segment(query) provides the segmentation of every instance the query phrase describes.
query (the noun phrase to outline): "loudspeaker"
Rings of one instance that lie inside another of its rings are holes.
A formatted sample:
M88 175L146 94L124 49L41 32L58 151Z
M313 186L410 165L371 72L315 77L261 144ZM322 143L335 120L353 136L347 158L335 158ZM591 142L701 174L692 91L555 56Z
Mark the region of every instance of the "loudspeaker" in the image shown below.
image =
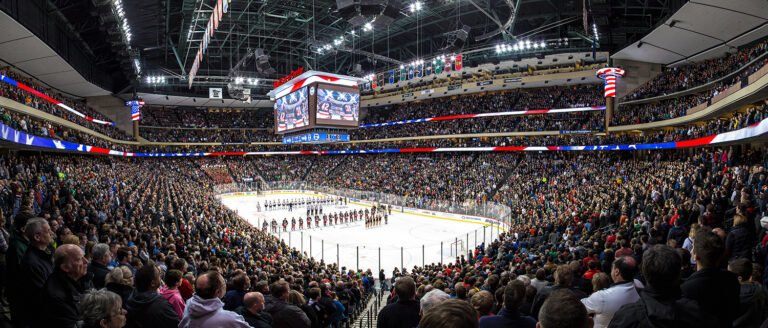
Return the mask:
M453 47L457 48L461 48L465 44L471 30L471 27L467 25L463 25L462 29L456 31L456 39L453 43Z

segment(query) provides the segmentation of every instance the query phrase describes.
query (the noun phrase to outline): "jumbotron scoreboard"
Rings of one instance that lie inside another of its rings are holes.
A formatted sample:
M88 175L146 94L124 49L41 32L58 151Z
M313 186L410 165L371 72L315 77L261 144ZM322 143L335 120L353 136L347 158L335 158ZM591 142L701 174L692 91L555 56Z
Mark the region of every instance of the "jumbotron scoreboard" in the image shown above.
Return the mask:
M277 134L283 135L283 143L316 143L349 141L349 136L346 130L357 128L359 124L360 101L359 84L366 82L363 79L335 74L315 71L304 72L299 70L275 83L275 88L267 94L274 100L275 130Z

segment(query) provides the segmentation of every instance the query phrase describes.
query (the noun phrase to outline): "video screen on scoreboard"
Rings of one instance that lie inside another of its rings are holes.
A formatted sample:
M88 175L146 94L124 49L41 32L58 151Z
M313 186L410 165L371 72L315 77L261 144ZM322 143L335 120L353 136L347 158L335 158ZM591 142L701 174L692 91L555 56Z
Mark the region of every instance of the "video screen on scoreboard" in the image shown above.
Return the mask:
M358 126L358 122L360 102L359 90L357 88L319 84L317 87L317 98L316 125L323 125Z
M286 132L308 127L310 126L309 105L309 100L306 86L276 100L275 105L275 120L277 132Z

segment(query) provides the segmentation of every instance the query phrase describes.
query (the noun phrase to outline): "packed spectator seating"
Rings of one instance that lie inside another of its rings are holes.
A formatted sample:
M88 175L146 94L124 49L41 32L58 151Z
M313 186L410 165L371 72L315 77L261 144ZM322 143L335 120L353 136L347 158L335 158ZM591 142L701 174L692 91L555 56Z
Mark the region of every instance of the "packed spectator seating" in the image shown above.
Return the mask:
M167 127L174 128L180 127L189 128L272 128L274 123L272 109L236 108L199 108L177 107L163 107L149 106L142 109L142 117L141 126Z
M722 326L737 321L759 327L768 313L749 309L766 306L764 298L739 298L739 290L764 293L763 255L753 257L753 245L766 246L761 221L768 195L765 188L768 154L761 149L732 147L721 149L700 149L691 153L657 151L636 157L629 153L460 154L400 154L335 157L306 157L302 160L272 157L229 159L125 159L105 157L61 155L0 155L0 208L9 223L1 235L9 247L6 286L15 324L66 325L91 318L91 311L81 306L100 294L88 291L98 283L114 292L115 316L126 315L130 327L153 320L156 325L168 327L199 319L186 311L178 312L156 292L176 287L187 308L212 297L224 297L222 316L249 297L266 296L265 308L251 314L271 313L274 327L288 327L289 313L302 318L296 327L310 327L312 322L326 322L301 301L280 302L291 289L313 300L329 298L330 292L356 307L364 302L363 295L375 288L371 271L351 272L311 259L242 220L212 197L212 180L203 167L251 162L256 167L270 166L264 175L283 180L272 172L288 168L292 180L312 171L307 179L334 186L412 196L416 205L428 206L432 200L474 199L478 196L513 207L512 227L492 243L484 244L452 261L411 268L396 268L381 275L393 291L390 302L402 306L415 299L416 311L407 318L428 327L432 317L452 306L465 306L470 318L484 328L488 320L522 317L541 323L552 321L553 302L566 302L566 309L581 309L584 322L589 312L606 325L629 327L626 322L639 315L658 323L669 317L647 316L646 309L633 307L633 302L668 298L684 307L656 301L653 308L674 313L678 325ZM631 297L617 299L610 309L596 305L612 288L626 288ZM124 293L111 277L114 269L134 276L133 293ZM61 300L56 286L68 278L77 297ZM392 323L392 306L381 311L378 324ZM55 261L47 266L30 265L31 261L41 261L55 252ZM593 283L600 272L612 272L607 284ZM90 260L87 270L72 271L73 262ZM311 167L336 167L326 177ZM666 269L652 266L657 256L665 257ZM223 283L208 293L208 287L214 277ZM46 308L47 316L35 315L32 309ZM21 243L22 233L30 237L28 246ZM434 290L445 291L447 297L436 297ZM456 304L446 300L448 295L463 302ZM246 320L232 313L230 320ZM93 280L98 272L105 280ZM282 309L292 303L293 312Z
M667 68L660 74L654 78L624 97L624 101L655 97L670 94L676 92L685 90L711 82L740 69L753 60L762 56L768 53L768 39L763 39L742 47L736 53L729 53L723 56L694 63Z
M197 143L213 142L224 143L276 142L278 137L270 130L240 129L176 129L162 128L140 127L140 133L141 137L149 141L158 142L174 142Z
M83 126L118 140L133 140L135 139L116 127L91 122L64 109L21 89L13 87L6 83L0 83L0 97L5 97L37 109ZM53 98L62 102L80 112L93 118L109 122L111 120L100 113L88 107L83 101L71 98L57 93L53 93L51 89L45 87L33 80L22 76L9 68L5 67L0 69L0 75L6 75L31 87Z
M739 84L745 87L748 76L767 65L768 65L768 56L750 65L740 73L732 77L719 82L707 90L687 95L647 103L631 104L624 105L620 104L613 117L612 124L619 125L645 123L670 119L687 115L687 110L701 104L711 105L711 100L719 94L734 85Z

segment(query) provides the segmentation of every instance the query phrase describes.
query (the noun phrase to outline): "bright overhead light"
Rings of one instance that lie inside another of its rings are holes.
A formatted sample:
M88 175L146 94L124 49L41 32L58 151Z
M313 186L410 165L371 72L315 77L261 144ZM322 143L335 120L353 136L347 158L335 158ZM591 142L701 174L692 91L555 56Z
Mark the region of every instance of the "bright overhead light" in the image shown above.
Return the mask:
M364 29L365 31L369 31L373 29L373 27L371 23L369 22L364 25Z
M534 43L533 46L534 49L538 49L539 48L539 44L538 43Z
M546 48L546 42L542 41L540 43L540 47L542 48Z
M496 49L496 53L500 53L501 51L501 46L497 44L495 48Z
M404 69L404 65L400 65L400 69Z
M421 10L422 8L422 3L419 1L417 1L413 3L409 6L411 12L416 12Z
M515 45L511 48L515 51L519 51L520 49L521 48L517 45Z

